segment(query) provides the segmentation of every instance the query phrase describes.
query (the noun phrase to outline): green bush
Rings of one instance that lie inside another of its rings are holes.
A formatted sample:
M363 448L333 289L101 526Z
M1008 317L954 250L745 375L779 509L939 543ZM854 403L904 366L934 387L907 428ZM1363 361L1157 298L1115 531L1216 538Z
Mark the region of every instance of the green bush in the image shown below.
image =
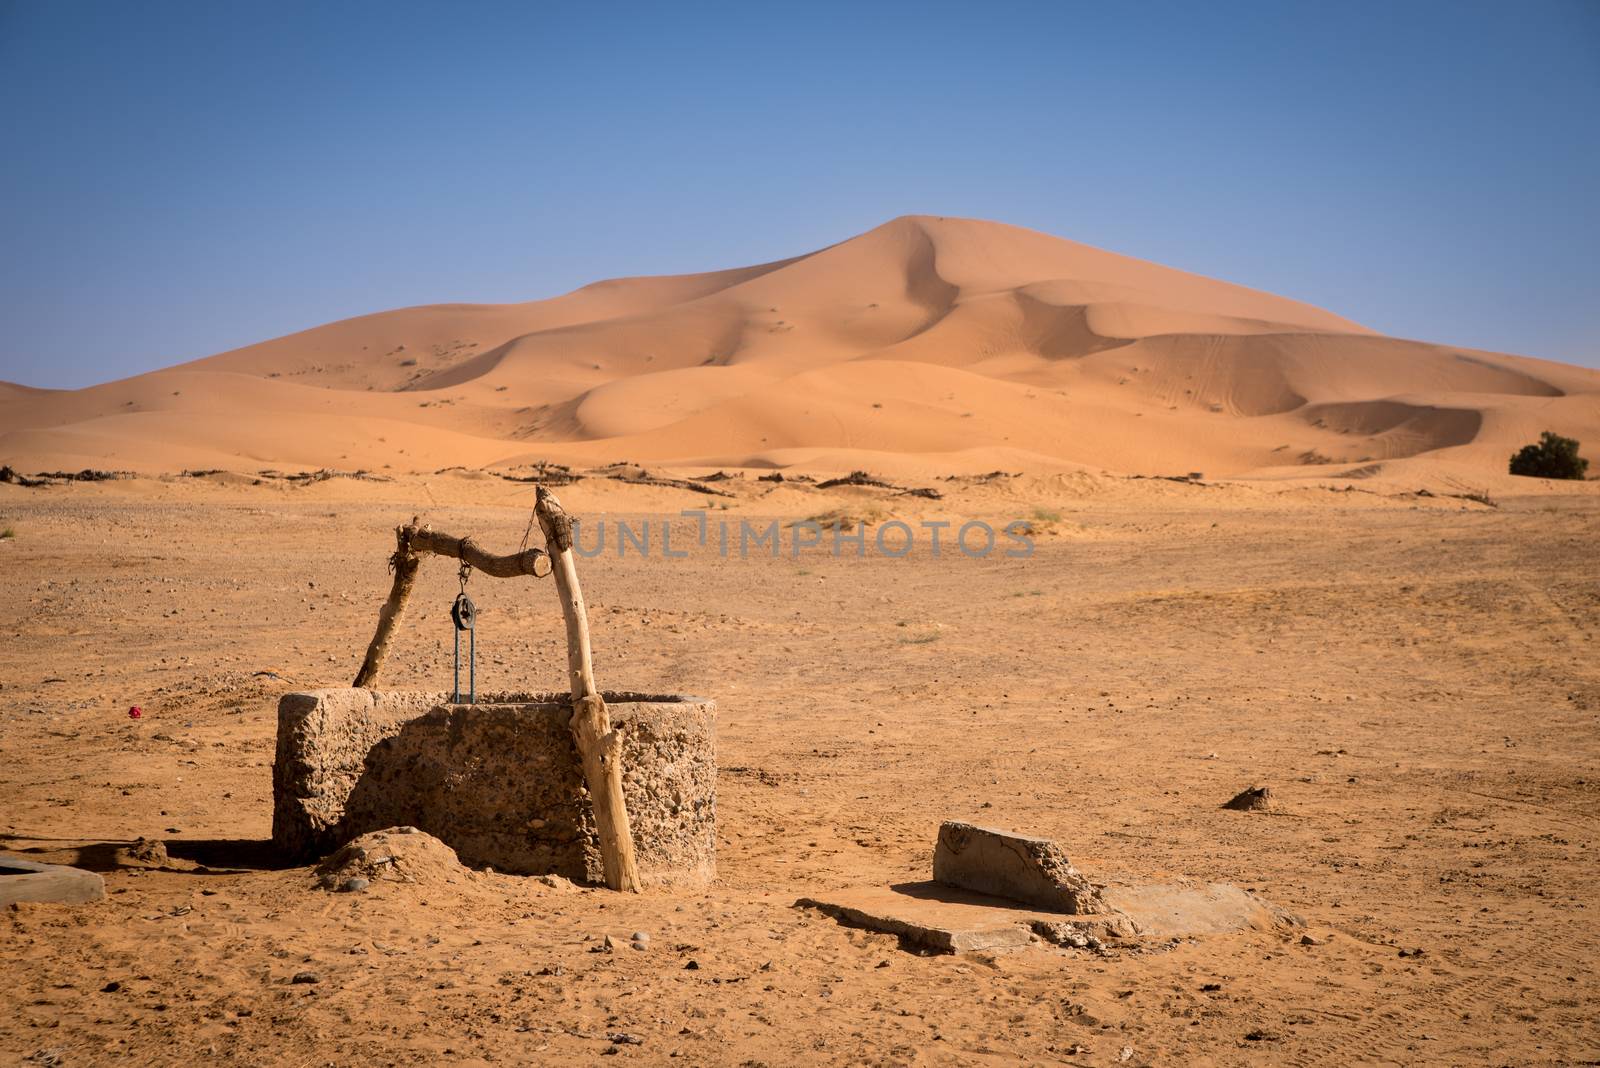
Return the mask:
M1532 477L1577 480L1584 479L1589 462L1577 454L1581 443L1545 430L1539 443L1525 446L1511 458L1509 468L1510 474Z

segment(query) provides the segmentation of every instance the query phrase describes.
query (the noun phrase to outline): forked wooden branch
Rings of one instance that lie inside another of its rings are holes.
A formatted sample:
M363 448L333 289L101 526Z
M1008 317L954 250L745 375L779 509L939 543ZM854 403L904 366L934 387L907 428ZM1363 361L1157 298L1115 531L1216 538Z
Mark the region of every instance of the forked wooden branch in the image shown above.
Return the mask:
M581 758L599 838L605 881L610 889L637 892L641 886L622 786L620 734L611 727L608 710L595 684L586 609L576 571L571 522L554 495L542 485L537 488L536 514L554 565L553 574L565 621L573 714L569 725Z
M543 549L531 548L505 555L495 555L482 550L467 537L459 538L419 526L414 518L411 523L396 529L397 547L389 561L395 578L388 598L380 612L378 626L354 683L355 687L374 687L387 654L392 637L403 615L414 584L421 554L432 554L461 560L475 569L493 577L515 577L521 575L543 577L551 573L550 557Z

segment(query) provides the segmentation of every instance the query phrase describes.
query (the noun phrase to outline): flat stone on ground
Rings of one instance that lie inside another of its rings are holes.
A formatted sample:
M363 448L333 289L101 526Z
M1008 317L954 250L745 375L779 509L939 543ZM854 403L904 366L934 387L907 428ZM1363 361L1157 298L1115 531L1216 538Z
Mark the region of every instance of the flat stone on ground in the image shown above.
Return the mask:
M1033 941L1028 921L1045 916L1012 902L932 882L853 888L795 902L797 907L812 908L834 917L842 924L896 935L905 947L942 952L960 952L1021 948Z
M1054 929L1063 923L1061 912L1036 909L1008 900L934 882L919 882L889 886L849 888L797 901L796 906L819 910L843 924L896 935L906 947L942 952L1017 949L1031 944L1037 924ZM1103 893L1105 912L1074 917L1071 923L1083 933L1106 939L1139 936L1170 938L1267 928L1299 921L1242 889L1226 884L1208 884L1183 880L1165 883L1105 887Z
M1119 885L1104 888L1104 898L1110 907L1131 919L1141 934L1150 937L1182 937L1226 933L1247 929L1266 930L1281 925L1304 926L1300 918L1239 887L1229 884L1181 880L1173 882Z
M105 896L103 879L99 874L76 868L41 863L6 854L0 854L0 907L18 902L85 903L102 900Z

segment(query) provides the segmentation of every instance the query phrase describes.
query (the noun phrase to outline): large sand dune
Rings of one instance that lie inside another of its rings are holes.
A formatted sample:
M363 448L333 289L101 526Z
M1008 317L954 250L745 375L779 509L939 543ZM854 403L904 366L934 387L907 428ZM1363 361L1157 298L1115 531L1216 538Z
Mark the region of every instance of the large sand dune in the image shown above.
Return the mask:
M42 391L0 383L0 460L25 470L102 467L152 472L202 467L431 470L447 466L628 460L667 465L872 467L963 470L1084 467L1129 473L1292 477L1401 471L1474 477L1503 474L1507 455L1548 428L1588 441L1600 439L1600 372L1540 360L1391 338L1302 303L997 223L907 216L834 246L786 261L716 273L604 281L553 299L513 305L434 305L361 316L135 378L75 391Z

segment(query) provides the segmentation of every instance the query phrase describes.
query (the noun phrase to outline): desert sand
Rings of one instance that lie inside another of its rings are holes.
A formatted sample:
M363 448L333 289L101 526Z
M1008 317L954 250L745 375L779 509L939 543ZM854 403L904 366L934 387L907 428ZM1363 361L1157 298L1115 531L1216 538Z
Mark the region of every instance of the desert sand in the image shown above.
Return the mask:
M287 690L349 684L386 588L393 525L415 515L505 549L523 537L533 487L477 471L389 481L164 477L0 489L0 634L0 849L104 871L109 896L99 905L21 905L0 915L0 1046L7 1063L530 1064L599 1060L656 1064L1578 1064L1600 1059L1596 845L1600 768L1596 499L1588 492L1472 500L1387 484L1194 483L1080 473L936 481L937 501L879 488L724 480L724 497L594 476L560 490L577 516L674 518L691 544L686 508L787 519L833 511L920 520L1026 516L1040 531L1033 557L835 557L825 548L740 560L599 555L583 562L603 685L712 695L720 704L719 879L706 891L626 895L467 869L424 849L361 894L329 894L312 866L285 867L268 849L275 698ZM921 956L793 905L800 896L924 877L943 817L1054 837L1091 876L1210 879L1249 888L1305 919L1306 928L1207 936L1103 954L1044 946L1006 954ZM547 580L476 580L483 688L559 688L565 679L560 614ZM448 687L453 567L427 561L385 680L394 687ZM1272 787L1275 812L1228 812L1222 803L1252 784Z
M615 462L929 474L1007 469L1290 478L1402 472L1422 486L1494 488L1509 455L1547 429L1586 441L1600 440L1600 372L1557 363L1388 337L1305 304L998 223L920 215L896 219L860 236L790 260L713 273L604 281L556 298L515 305L436 305L365 315L149 374L81 390L50 391L0 384L0 460L21 470L362 469L403 474L458 466L511 468L541 460L587 465Z

